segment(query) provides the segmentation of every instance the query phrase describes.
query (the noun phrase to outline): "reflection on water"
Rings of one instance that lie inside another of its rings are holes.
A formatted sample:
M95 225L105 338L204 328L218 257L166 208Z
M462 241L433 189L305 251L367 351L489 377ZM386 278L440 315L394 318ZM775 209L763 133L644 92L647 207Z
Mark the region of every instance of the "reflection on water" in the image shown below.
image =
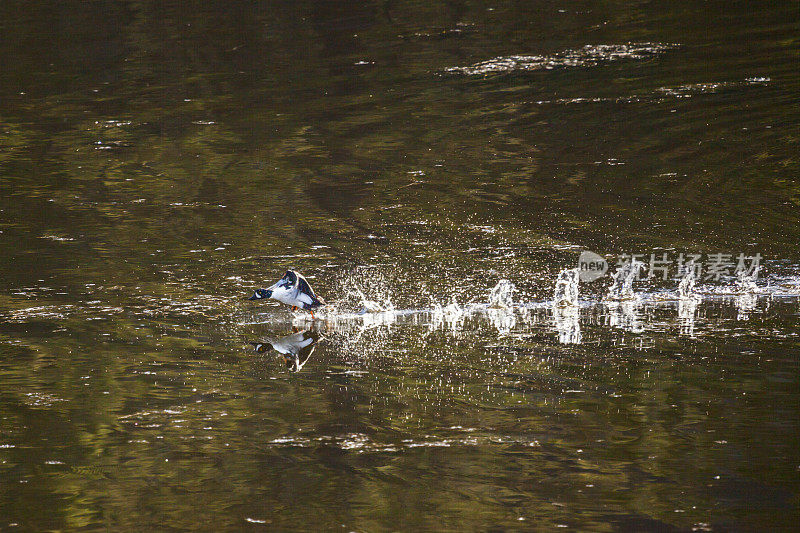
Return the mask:
M319 340L319 335L310 329L305 330L277 338L271 338L251 343L257 353L263 354L273 350L282 355L284 361L287 369L292 372L299 372L311 356L316 348L316 344Z
M558 341L562 344L580 344L582 340L579 318L579 310L575 307L554 307L553 312L554 325L558 333Z
M757 302L757 295L750 293L744 293L736 296L736 307L738 312L737 319L740 320L747 320L750 314L756 306Z
M616 302L608 302L606 305L608 312L607 317L609 326L623 329L635 333L639 333L643 332L643 326L639 316L639 302L628 300Z
M452 67L445 69L446 72L470 75L481 75L522 70L526 71L539 70L549 70L570 67L589 67L604 63L626 59L633 60L641 60L677 47L676 45L655 43L631 43L620 45L586 45L580 49L564 51L547 56L530 56L516 55L496 58L463 67Z
M681 329L681 334L690 336L694 336L696 316L698 305L698 300L694 299L686 299L682 298L678 300L678 317Z
M0 2L2 68L0 95L0 531L284 530L389 531L473 530L686 531L793 530L798 522L800 243L797 136L796 4L635 2L572 3L524 2L296 2L273 6L239 0L224 3L88 2ZM632 269L586 283L574 277L576 257L588 249L610 258L688 253L763 255L764 271L749 279L634 279ZM292 268L302 272L329 305L314 316L242 298Z

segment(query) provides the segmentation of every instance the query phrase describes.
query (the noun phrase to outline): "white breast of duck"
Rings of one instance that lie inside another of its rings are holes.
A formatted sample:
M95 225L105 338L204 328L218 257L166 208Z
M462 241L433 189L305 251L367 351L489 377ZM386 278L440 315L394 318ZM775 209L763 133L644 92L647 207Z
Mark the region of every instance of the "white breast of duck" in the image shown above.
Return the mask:
M305 332L300 332L277 339L272 341L271 344L276 351L282 354L289 355L298 355L303 349L316 342L315 338Z

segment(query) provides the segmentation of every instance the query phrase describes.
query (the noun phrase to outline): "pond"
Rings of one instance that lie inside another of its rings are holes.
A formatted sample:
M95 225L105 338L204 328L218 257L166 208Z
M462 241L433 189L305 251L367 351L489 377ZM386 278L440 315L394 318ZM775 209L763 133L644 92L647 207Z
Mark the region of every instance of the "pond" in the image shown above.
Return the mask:
M0 531L184 530L491 531L789 531L800 521L800 86L796 3L530 1L260 2L233 0L225 3L97 2L3 2L0 6L0 408ZM274 283L289 269L300 271L328 304L311 315L247 297Z

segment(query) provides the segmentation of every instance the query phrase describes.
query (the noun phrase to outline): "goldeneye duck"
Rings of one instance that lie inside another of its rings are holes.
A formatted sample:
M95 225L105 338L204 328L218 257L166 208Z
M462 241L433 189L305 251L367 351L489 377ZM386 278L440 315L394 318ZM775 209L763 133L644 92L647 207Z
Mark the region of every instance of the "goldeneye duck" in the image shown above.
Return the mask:
M297 272L289 269L280 280L272 286L266 289L257 289L249 300L272 299L280 302L292 307L292 310L299 308L309 311L314 319L313 309L321 306L325 303L321 298L317 297L309 284L303 276Z
M287 368L293 372L299 372L315 350L319 336L308 330L292 334L276 339L268 339L263 342L253 342L251 343L257 353L265 353L273 349L282 355Z

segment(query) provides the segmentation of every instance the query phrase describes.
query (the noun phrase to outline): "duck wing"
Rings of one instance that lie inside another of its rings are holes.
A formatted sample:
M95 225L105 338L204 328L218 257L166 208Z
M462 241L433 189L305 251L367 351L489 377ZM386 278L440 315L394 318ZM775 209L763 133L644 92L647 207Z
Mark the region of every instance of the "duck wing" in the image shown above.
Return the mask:
M300 274L296 274L297 278L297 287L299 291L312 297L315 301L317 298L314 291L310 285L304 277Z
M301 369L312 355L316 348L316 341L300 350L297 355L297 372Z
M297 292L296 294L298 299L311 306L323 305L325 304L324 300L316 295L314 291L304 277L298 274L297 275L297 284L296 288Z
M297 351L292 341L291 336L286 336L274 340L270 340L269 343L276 352L286 355L294 355Z

